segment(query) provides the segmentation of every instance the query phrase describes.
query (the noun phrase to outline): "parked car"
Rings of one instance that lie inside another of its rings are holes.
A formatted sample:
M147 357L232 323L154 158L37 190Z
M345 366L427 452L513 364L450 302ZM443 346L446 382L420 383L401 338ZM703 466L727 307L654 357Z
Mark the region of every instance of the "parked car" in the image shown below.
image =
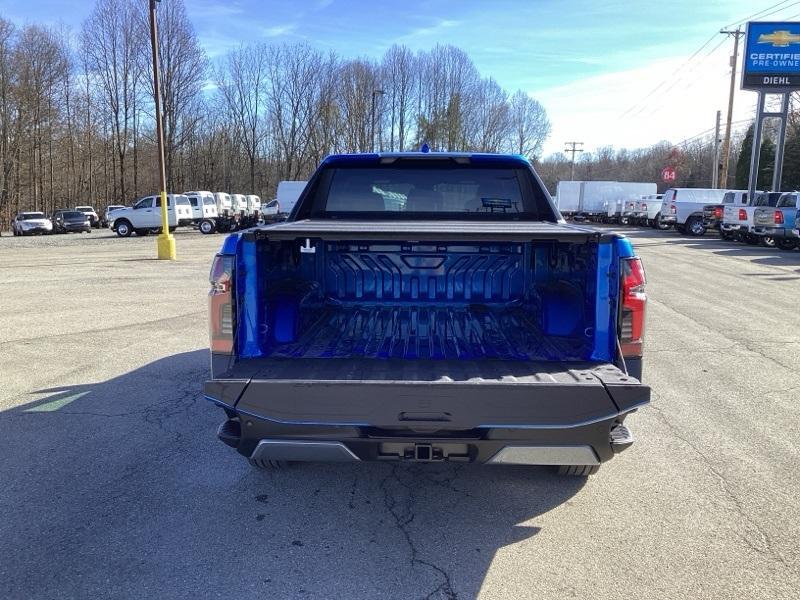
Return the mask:
M113 219L111 217L111 213L116 210L126 208L126 205L110 205L106 207L101 220L101 227L109 227Z
M52 233L53 227L52 221L42 212L20 212L14 218L11 223L12 235L19 236L39 234L48 234Z
M660 211L656 218L659 225L673 226L679 233L695 236L702 236L707 232L703 220L703 209L705 205L722 201L726 190L703 188L670 188L664 192Z
M217 436L260 468L280 467L287 461L374 461L417 462L446 461L525 465L556 465L563 474L586 476L634 442L625 418L649 402L650 388L640 382L646 301L644 269L630 242L623 236L565 224L529 162L520 156L443 153L331 155L322 162L288 220L227 237L211 267L210 316L211 377L204 385L204 396L227 413ZM482 211L486 197L507 208L505 212Z
M54 212L51 218L54 233L73 233L84 232L91 233L92 228L89 214L80 211L65 209L59 209Z
M755 208L753 219L754 223L753 232L763 240L771 239L777 247L783 250L791 250L797 247L799 237L794 228L800 204L800 193L795 192L781 194L774 208L761 206Z
M161 198L159 194L142 198L131 207L117 210L112 213L113 220L110 228L121 237L128 237L133 233L142 236L161 231ZM180 226L190 225L192 221L192 212L189 200L185 195L173 194L167 194L167 207L168 225L170 232Z
M754 222L753 218L757 207L762 206L775 207L782 194L781 192L769 192L758 191L751 202L746 191L734 195L733 203L726 203L721 228L721 234L724 239L734 239L745 242L751 245L756 245L762 241L760 237L754 233Z
M76 206L73 210L82 212L88 216L89 216L91 226L95 228L100 228L100 219L95 209L91 206Z
M218 213L215 199L213 194L209 191L191 191L183 193L189 200L191 206L192 216L192 222L198 226L205 220L213 220L218 217Z
M276 199L274 199L262 205L261 210L261 216L265 221L270 222L278 220L281 209L279 201Z

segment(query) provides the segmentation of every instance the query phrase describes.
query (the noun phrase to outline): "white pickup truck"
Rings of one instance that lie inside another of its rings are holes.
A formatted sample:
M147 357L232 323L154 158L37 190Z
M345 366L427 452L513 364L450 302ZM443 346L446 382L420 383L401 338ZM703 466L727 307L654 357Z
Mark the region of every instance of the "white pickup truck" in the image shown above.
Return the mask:
M758 191L751 202L746 192L738 192L734 197L733 202L725 203L720 231L722 239L735 239L751 245L757 245L761 242L761 238L753 232L754 226L754 214L757 207L766 206L775 207L782 194L781 192L768 192Z
M663 194L650 194L642 196L636 203L633 220L633 223L638 225L656 227L656 217L660 211L663 198Z
M109 215L113 220L109 226L121 237L128 237L133 233L142 236L161 231L161 199L159 195L145 197L137 201L132 207L115 210ZM172 231L177 227L191 224L193 220L191 205L187 196L175 194L167 194L167 209L169 230Z
M679 233L695 236L701 236L707 233L703 218L703 209L705 205L722 202L726 190L703 188L670 188L664 192L660 211L656 219L659 227L672 225Z

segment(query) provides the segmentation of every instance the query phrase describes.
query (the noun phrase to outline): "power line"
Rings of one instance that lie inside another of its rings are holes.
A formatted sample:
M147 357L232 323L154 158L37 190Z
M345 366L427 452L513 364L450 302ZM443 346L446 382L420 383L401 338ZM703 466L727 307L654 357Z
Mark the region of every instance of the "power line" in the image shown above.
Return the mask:
M693 60L715 39L717 34L715 33L707 40L685 61L670 74L638 101L637 101L616 118L621 119L635 111L637 115L641 110L641 105L647 100L669 83L674 83L673 78L681 72L685 66ZM757 17L764 17L787 9L793 6L800 4L800 0L787 4L788 0L784 0L728 25L725 28L729 28L745 22ZM718 46L705 56L712 54L714 50L720 46ZM679 80L685 75L681 74L678 78Z
M650 107L646 104L642 104L636 111L631 114L631 118L641 115L643 113L648 115L658 111L663 107L663 100L657 104L657 107ZM705 60L711 56L728 40L723 39L699 60L701 61L694 64L696 65L684 73L686 74L693 73ZM701 78L705 75L701 71L695 78L688 81L681 87L673 91L679 92L689 88ZM645 113L644 111L648 110L649 107L649 111Z
M785 4L790 0L784 0L782 1L770 6L744 18L727 25L722 28L727 29L739 25L754 18L760 17L764 13L769 11L781 5ZM778 10L782 10L785 8L789 8L789 5Z

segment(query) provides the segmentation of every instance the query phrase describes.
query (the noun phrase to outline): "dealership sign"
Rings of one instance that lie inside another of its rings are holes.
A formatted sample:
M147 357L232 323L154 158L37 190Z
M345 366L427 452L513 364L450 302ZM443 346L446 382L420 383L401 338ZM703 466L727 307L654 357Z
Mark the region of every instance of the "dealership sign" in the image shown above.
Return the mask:
M673 166L669 166L662 169L661 176L663 181L668 183L676 180L677 174L676 170Z
M743 65L742 89L769 90L776 92L785 92L800 88L800 22L752 22L747 25L745 37L745 49Z

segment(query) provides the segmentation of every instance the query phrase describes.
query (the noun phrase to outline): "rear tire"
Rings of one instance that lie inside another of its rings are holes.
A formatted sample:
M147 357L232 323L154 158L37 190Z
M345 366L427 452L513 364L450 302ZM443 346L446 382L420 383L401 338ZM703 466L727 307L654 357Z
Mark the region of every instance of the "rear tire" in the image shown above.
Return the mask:
M677 223L674 225L674 229L680 234L685 236L686 232L685 226Z
M772 248L776 247L776 241L774 237L770 236L760 236L761 238L760 242L763 246L767 247Z
M748 232L742 234L742 238L746 244L751 245L758 245L760 242L759 236Z
M654 221L654 228L664 231L670 228L670 225L663 222L661 218L661 213L658 213Z
M734 239L734 235L730 232L724 231L725 230L720 230L720 238L725 241L731 241Z
M780 249L786 251L790 251L796 248L797 244L796 240L790 239L776 239L776 246Z
M116 232L119 237L130 237L133 232L133 229L129 221L123 220L116 224Z
M557 471L558 475L567 476L571 476L586 477L597 473L600 469L600 465L564 465L558 466Z
M249 458L247 459L251 466L257 469L267 471L281 470L286 469L289 465L288 461L264 459L255 459Z
M199 229L202 234L213 234L216 228L214 222L208 219L203 219L199 225Z
M685 230L689 235L697 237L703 236L706 232L706 228L701 219L697 215L689 218L685 226Z

